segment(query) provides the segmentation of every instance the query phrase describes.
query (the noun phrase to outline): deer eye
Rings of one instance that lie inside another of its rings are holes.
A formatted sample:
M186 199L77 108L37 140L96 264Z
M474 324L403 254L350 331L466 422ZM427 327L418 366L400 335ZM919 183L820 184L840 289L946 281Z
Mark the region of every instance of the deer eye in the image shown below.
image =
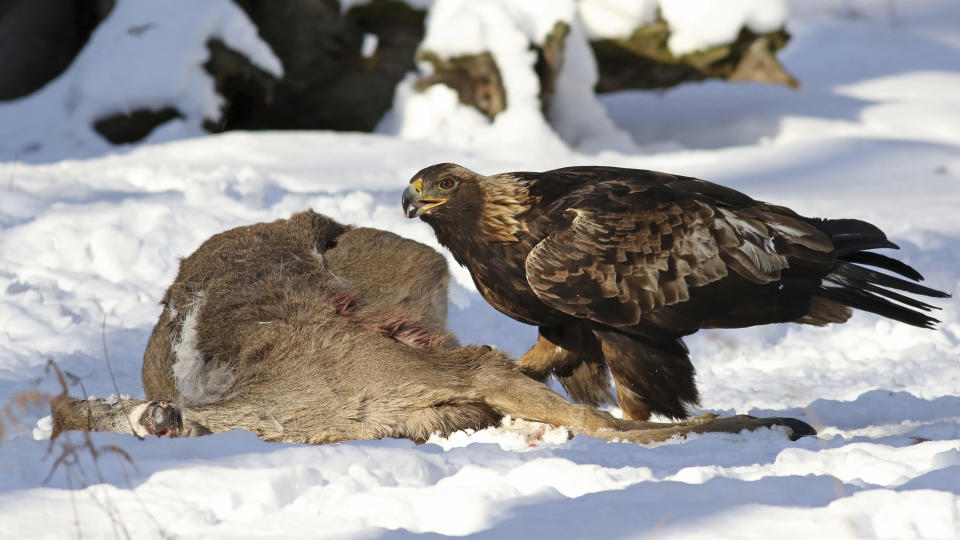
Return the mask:
M445 190L450 189L454 186L454 184L453 180L448 177L440 180L439 184L438 182L438 187Z

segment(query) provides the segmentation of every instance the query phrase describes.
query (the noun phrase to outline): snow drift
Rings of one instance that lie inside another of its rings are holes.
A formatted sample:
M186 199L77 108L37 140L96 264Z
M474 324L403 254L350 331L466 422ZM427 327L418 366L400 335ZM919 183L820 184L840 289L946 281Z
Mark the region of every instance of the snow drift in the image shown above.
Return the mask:
M748 84L706 83L659 95L625 91L599 100L609 117L641 152L611 145L590 156L571 149L565 137L546 137L540 120L517 119L509 139L477 136L467 142L411 139L387 134L301 133L238 133L171 140L191 131L158 133L151 143L115 150L91 143L75 122L104 102L67 100L67 74L35 97L0 105L3 147L0 183L0 404L30 390L59 391L44 367L48 357L59 362L73 393L140 395L140 357L160 308L157 302L176 273L177 260L215 232L312 208L344 222L380 227L436 246L429 228L400 216L399 195L411 175L430 162L454 161L484 173L597 163L673 171L723 183L808 215L861 218L879 225L903 249L895 255L920 270L931 286L954 293L937 315L943 322L936 331L919 330L861 313L844 325L816 328L784 325L699 333L690 341L706 411L796 416L818 426L821 436L790 443L779 431L705 435L648 447L558 436L530 442L511 425L414 445L408 441L386 440L314 447L265 443L242 431L189 440L144 440L94 433L94 446L117 445L137 466L108 450L95 463L87 450L78 452L43 483L62 445L47 457L40 408L18 413L19 427L6 414L0 454L0 529L5 537L138 537L392 537L421 533L507 537L807 538L812 537L955 538L960 527L960 263L960 40L954 23L960 12L952 2L928 0L888 7L856 2L840 13L828 2L799 2L784 62L804 81L803 91ZM465 342L490 343L518 355L534 340L534 330L497 314L477 296L467 272L452 263L451 326ZM217 2L207 28L244 27L231 5ZM250 51L269 66L268 54L251 40ZM216 99L204 90L196 103ZM26 153L27 140L43 146Z

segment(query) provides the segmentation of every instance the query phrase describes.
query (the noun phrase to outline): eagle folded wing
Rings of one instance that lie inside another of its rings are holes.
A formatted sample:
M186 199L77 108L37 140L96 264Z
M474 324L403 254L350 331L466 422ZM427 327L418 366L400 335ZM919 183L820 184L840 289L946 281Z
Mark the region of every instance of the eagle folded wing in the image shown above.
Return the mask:
M615 326L630 326L639 322L642 314L658 311L664 307L689 300L689 290L724 278L732 271L751 282L763 284L780 279L780 272L789 267L788 255L813 253L824 254L832 250L831 241L794 215L769 212L774 208L758 203L753 207L730 208L716 205L702 196L679 196L658 200L646 199L636 185L626 194L616 186L606 189L599 184L591 187L591 195L564 208L556 207L552 230L532 249L525 262L526 277L535 294L545 303L568 314Z

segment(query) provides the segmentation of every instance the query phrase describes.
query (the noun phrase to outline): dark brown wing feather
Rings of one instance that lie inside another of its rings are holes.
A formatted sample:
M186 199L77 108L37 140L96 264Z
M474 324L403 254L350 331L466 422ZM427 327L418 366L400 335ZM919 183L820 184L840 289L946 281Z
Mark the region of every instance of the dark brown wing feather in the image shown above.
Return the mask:
M734 191L694 179L632 171L638 177L604 180L605 168L595 168L596 182L586 183L555 202L544 213L538 226L546 230L545 238L532 249L525 262L526 277L536 295L548 305L571 315L619 327L636 325L643 315L690 299L690 289L717 281L734 272L752 283L765 284L778 280L782 271L790 267L789 257L800 255L831 264L833 246L827 236L786 209L762 204ZM579 174L589 173L583 168L577 168Z

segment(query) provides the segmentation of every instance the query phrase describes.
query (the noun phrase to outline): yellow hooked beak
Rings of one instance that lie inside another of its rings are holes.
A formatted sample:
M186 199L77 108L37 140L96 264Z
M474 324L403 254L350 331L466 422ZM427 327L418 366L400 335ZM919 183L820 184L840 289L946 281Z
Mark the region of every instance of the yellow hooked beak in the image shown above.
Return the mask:
M424 197L423 192L423 182L419 179L415 179L405 190L402 197L402 204L404 215L408 218L416 218L426 213L432 209L447 202L447 198L432 198Z

